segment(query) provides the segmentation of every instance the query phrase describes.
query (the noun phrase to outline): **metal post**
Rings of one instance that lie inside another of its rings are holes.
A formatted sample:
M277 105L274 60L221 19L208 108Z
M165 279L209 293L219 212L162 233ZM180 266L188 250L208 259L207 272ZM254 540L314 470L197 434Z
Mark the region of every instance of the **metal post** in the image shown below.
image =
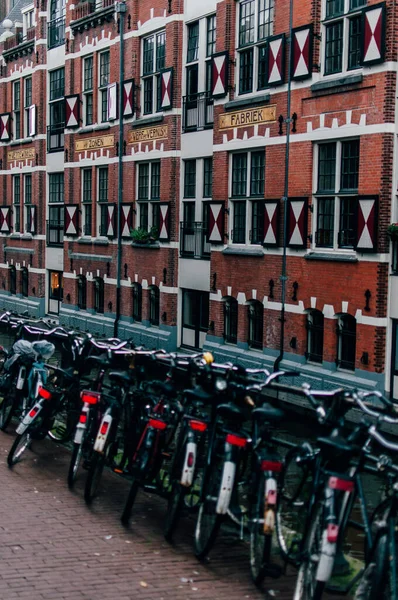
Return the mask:
M280 352L274 363L274 371L278 371L280 363L283 359L284 353L285 319L286 283L288 278L286 273L287 269L287 246L288 224L288 214L289 174L290 142L291 108L291 87L292 51L293 37L292 33L293 25L293 0L290 0L289 13L289 38L290 42L289 47L288 72L287 103L286 133L285 161L284 194L282 200L284 208L283 229L283 245L282 266L280 279L281 283L281 308L280 319L281 323L280 332Z
M123 152L124 140L123 117L123 92L124 70L124 21L127 8L124 0L116 3L115 10L120 19L119 24L120 37L119 50L120 54L119 67L119 107L118 111L119 115L119 137L118 160L118 190L117 213L117 273L116 296L116 315L114 323L114 337L118 337L118 328L121 311L121 278L122 258L121 215L123 196Z

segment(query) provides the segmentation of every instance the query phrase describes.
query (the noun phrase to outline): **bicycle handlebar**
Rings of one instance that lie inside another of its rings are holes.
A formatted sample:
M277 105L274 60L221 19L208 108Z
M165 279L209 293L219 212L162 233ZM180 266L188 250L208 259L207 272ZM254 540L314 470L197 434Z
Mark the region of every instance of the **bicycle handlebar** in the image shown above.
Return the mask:
M377 430L375 425L373 425L369 428L368 432L371 437L377 441L380 445L389 450L394 452L398 452L398 444L396 444L388 440Z

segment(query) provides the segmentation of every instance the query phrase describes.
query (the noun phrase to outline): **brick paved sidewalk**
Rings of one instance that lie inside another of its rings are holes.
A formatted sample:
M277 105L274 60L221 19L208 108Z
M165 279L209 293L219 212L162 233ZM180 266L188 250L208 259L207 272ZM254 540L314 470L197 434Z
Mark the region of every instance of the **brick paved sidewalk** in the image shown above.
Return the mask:
M82 497L85 474L84 470L76 483L76 491L70 492L65 484L70 454L66 450L49 441L34 443L33 450L25 453L23 460L10 471L6 464L6 457L13 440L13 434L0 433L0 477L1 491L0 514L0 600L195 600L231 600L275 598L279 600L291 600L295 572L291 569L289 575L278 580L268 580L261 592L251 582L248 565L248 546L230 535L222 534L212 553L210 562L205 565L198 562L192 554L193 521L184 518L176 535L175 546L165 543L162 533L162 524L165 511L165 501L145 492L139 493L129 530L122 527L119 519L129 484L108 472L104 474L101 494L89 509L85 504Z

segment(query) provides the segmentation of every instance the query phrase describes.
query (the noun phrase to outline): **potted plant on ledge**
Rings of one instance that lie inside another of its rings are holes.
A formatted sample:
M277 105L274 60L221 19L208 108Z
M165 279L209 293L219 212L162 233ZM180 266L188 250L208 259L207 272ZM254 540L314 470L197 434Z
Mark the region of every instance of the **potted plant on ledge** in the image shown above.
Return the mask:
M387 228L387 233L391 240L393 241L397 241L398 239L398 222L396 223L391 223Z
M133 229L131 233L132 240L134 244L144 245L148 245L157 241L158 239L158 229L155 227L151 227L150 231L140 227L139 228Z

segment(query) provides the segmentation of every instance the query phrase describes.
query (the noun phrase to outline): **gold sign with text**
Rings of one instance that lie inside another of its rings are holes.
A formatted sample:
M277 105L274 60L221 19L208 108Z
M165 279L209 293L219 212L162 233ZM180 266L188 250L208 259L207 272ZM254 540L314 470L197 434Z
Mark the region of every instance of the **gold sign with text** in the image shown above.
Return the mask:
M114 147L115 141L115 136L112 134L98 137L82 139L75 142L75 149L78 153L79 151L92 150Z
M35 159L36 154L35 149L36 148L28 148L28 149L9 151L7 155L8 161L8 162L17 161L21 161L29 159Z
M251 126L276 121L276 105L271 106L259 107L256 108L222 114L219 118L219 129L222 130Z
M129 133L128 140L129 144L134 143L164 139L168 139L168 125L161 125L163 126L158 126L147 128L132 130Z

